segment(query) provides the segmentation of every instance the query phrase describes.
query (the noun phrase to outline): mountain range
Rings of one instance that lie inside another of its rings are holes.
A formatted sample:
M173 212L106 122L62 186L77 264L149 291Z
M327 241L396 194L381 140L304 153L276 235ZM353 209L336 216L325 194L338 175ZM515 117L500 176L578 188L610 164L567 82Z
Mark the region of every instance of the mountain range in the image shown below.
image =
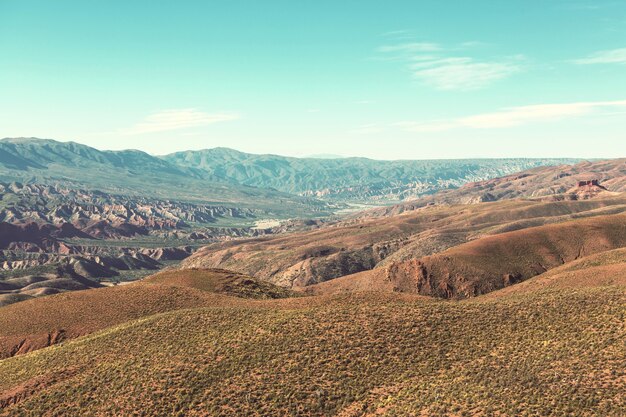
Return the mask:
M120 194L127 194L249 206L253 201L255 208L270 208L279 214L288 207L294 214L304 215L327 208L318 198L354 202L380 202L404 200L445 189L458 187L468 182L488 179L539 166L567 164L577 161L572 159L511 159L380 161L363 158L295 158L272 155L253 155L225 148L181 152L158 157L137 150L103 151L73 142L61 142L31 138L8 138L0 141L0 181L16 181L34 183L59 183L76 188L85 188ZM289 204L275 204L278 200Z
M540 166L568 164L578 160L553 158L539 159L478 159L456 160L407 160L385 161L362 158L297 158L274 155L258 155L245 153L226 148L216 148L207 150L179 152L162 157L167 161L178 166L206 172L209 176L240 184L263 188L271 188L298 195L353 202L384 202L410 199L445 189L456 188L466 183L494 178Z

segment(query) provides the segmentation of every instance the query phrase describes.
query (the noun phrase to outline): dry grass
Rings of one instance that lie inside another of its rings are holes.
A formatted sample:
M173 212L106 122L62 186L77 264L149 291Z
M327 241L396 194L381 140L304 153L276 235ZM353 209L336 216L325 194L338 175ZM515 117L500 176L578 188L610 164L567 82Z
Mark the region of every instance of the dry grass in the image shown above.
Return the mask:
M626 273L626 249L610 250L626 244L626 215L596 216L622 206L605 206L606 202L554 204L514 201L466 207L462 210L439 207L395 217L388 221L356 222L314 232L246 242L239 249L223 244L220 263L251 257L244 267L282 268L297 258L312 271L343 274L341 263L365 265L364 241L370 253L395 253L419 231L421 239L441 225L433 248L498 230L498 235L484 237L421 260L405 281L394 280L387 267L352 275L315 286L322 295L297 298L289 291L244 275L221 270L168 271L129 285L49 296L0 308L0 345L5 355L27 353L0 361L0 415L67 416L79 415L293 416L615 416L626 416ZM415 278L425 271L425 282L436 296L441 281L458 295L475 283L468 296L502 287L503 274L519 274L521 280L537 273L537 265L552 271L487 296L452 302L386 290L422 291ZM543 224L565 218L590 218L503 233L522 217ZM380 291L352 293L355 287ZM284 270L296 276L293 265Z
M95 289L54 295L25 301L0 308L0 358L21 354L131 320L159 313L187 308L206 306L226 306L255 304L245 298L275 298L290 295L289 291L245 276L227 271L203 270L186 270L175 272L164 272L144 281L121 286ZM227 297L224 293L239 297Z
M209 270L203 269L189 269L185 270L171 270L159 273L147 278L142 282L145 284L156 284L196 289L216 293L225 294L237 297L256 299L273 299L297 296L298 294L286 289L241 273L218 269Z
M0 362L0 392L20 397L20 402L5 409L3 415L221 415L242 416L295 415L318 416L405 415L446 416L623 416L625 410L626 370L624 287L562 289L489 299L480 298L459 302L430 301L408 295L367 293L326 298L320 303L299 303L287 308L280 300L266 302L266 306L278 302L279 308L252 308L246 305L180 310L139 319L70 342ZM31 393L18 390L56 376L55 382Z

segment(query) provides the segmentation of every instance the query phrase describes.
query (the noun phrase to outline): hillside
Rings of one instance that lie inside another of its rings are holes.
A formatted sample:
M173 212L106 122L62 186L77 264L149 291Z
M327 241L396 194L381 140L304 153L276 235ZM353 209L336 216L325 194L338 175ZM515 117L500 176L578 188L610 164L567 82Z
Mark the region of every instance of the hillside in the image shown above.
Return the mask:
M485 295L485 297L499 297L515 293L528 293L546 289L612 286L626 286L626 248L619 248L584 257L564 264L525 281Z
M88 409L93 415L121 415L141 412L145 415L300 415L321 416L412 415L621 416L626 406L624 395L626 370L623 321L624 287L603 287L572 290L544 291L486 300L481 298L460 302L435 302L412 296L373 294L325 297L322 302L260 309L238 304L179 310L127 322L88 336L43 350L0 361L0 406L2 415L78 415Z
M466 298L489 293L507 287L513 286L538 275L548 280L554 268L572 265L573 261L600 253L626 247L626 214L581 219L484 237L429 256L390 263L384 266L358 274L348 275L307 290L312 293L329 293L371 290L414 293L443 298ZM599 265L620 275L622 264L614 267L604 264L610 262L607 256ZM600 273L603 269L582 271L581 275Z
M230 182L264 188L272 188L294 194L346 201L396 201L414 198L441 190L459 187L465 183L495 178L536 167L574 163L574 159L487 159L465 160L414 160L380 161L363 158L297 158L274 155L258 155L245 153L226 148L216 148L204 150L179 152L164 156L163 159L175 165L205 172L210 175Z
M246 304L246 299L272 299L289 297L294 294L286 290L244 275L222 270L164 272L140 282L119 286L72 292L24 301L0 308L0 358L21 354L83 335L134 319L168 311L203 306L209 307Z
M623 194L582 200L549 201L513 200L456 206L434 205L383 218L351 219L310 231L225 242L206 247L185 262L186 269L171 269L131 284L59 294L0 307L0 395L0 415L79 415L87 410L94 415L261 415L356 416L368 415L523 416L621 416L626 408L626 338L623 307L626 302L626 200ZM295 271L305 271L293 287L314 283L320 272L342 276L302 288L304 295L271 284L287 282ZM238 266L239 272L217 269L193 269L206 261ZM369 269L349 276L343 267ZM256 271L256 278L240 272L246 268ZM284 267L284 274L260 275Z
M312 231L211 244L199 250L180 265L184 268L195 267L226 268L246 273L286 287L301 287L402 261L421 258L486 235L503 233L578 218L620 213L626 210L626 197L621 195L608 198L599 198L582 201L548 201L510 200L493 203L455 206L435 205L393 216L355 219L332 224Z
M600 196L608 197L616 193L626 192L626 158L596 161L586 161L571 165L565 165L549 167L540 167L517 173L487 180L467 183L455 190L446 190L430 196L392 206L361 212L356 216L369 217L383 217L421 208L431 204L469 204L521 198L549 201L554 200L581 200L593 198ZM599 185L592 185L595 180Z

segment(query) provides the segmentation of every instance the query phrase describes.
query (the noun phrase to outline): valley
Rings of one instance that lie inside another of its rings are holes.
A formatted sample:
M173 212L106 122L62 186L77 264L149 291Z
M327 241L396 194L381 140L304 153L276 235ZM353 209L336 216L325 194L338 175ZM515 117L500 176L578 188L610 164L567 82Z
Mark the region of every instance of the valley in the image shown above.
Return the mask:
M276 210L251 196L246 205L205 200L189 191L186 198L167 198L129 188L105 191L83 182L0 182L0 415L77 415L87 407L93 415L125 415L148 409L147 415L259 415L362 416L366 415L619 416L626 407L624 309L626 302L626 160L618 159L539 167L469 183L461 171L458 186L429 191L412 200L386 199L357 193L345 200L321 195L309 201L290 188L289 203ZM207 168L203 163L190 168L201 182ZM288 191L264 190L254 195Z
M307 1L0 0L0 353L0 417L626 417L626 0L494 1L407 0Z
M460 161L400 161L392 163L361 159L302 159L265 155L252 155L221 148L155 157L140 151L101 151L78 143L30 138L0 140L0 281L13 280L0 286L0 305L54 293L131 281L177 263L208 244L315 229L366 207L378 206L460 185L468 181L492 177L525 168L567 162L555 159L535 160L524 159ZM389 183L391 175L401 182ZM418 177L429 183L414 183Z

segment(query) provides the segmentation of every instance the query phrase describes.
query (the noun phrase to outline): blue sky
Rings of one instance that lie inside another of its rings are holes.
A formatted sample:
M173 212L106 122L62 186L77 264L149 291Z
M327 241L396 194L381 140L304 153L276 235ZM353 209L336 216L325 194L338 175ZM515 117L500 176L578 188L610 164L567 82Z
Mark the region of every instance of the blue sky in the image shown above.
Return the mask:
M626 1L601 0L447 1L352 1L240 0L218 1L54 1L0 0L0 137L31 136L76 141L104 149L138 148L154 154L224 146L255 153L273 153L298 156L322 153L388 159L487 157L626 157Z

